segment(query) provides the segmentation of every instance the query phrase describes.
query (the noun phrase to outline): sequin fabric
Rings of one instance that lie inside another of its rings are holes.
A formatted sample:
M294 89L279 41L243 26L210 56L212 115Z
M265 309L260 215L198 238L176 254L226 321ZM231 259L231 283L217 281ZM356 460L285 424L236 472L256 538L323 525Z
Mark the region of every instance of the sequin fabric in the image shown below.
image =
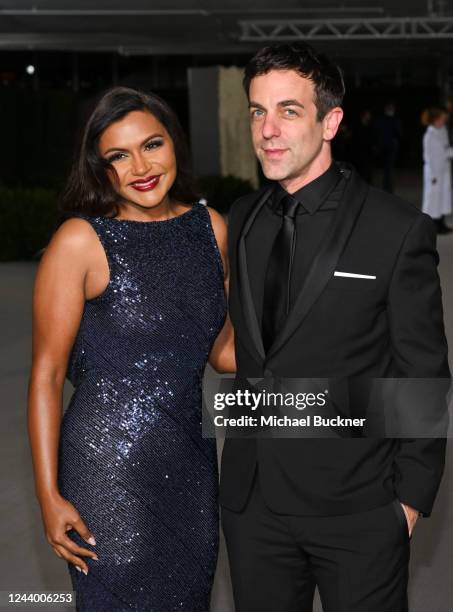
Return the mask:
M87 577L68 563L79 612L143 611L160 612L179 610L194 612L207 611L218 551L217 460L215 441L201 437L201 380L212 343L223 325L226 312L222 263L206 206L198 203L178 217L162 221L143 222L79 215L91 224L105 249L111 277L104 293L86 302L80 326L70 357L67 374L75 389L61 424L58 477L61 494L73 503L95 537L96 546L89 545L72 529L67 533L77 544L97 552L99 561L85 557L89 570Z

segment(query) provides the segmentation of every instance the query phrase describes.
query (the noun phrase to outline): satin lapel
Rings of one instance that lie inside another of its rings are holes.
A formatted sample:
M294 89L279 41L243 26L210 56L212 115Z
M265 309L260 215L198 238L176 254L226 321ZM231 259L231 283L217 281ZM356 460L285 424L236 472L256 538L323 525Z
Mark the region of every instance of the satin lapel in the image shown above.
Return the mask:
M319 251L314 258L306 277L305 281L283 326L269 350L267 360L271 359L284 345L294 332L301 324L308 314L321 293L334 273L338 260L345 246L360 212L368 192L368 186L359 176L355 171L347 181L344 193L339 204L333 221Z
M248 331L254 344L256 350L261 358L264 359L265 355L261 331L257 316L250 285L245 244L245 239L250 228L258 213L269 197L273 188L271 187L263 192L256 202L244 224L238 243L238 274L241 302L244 317Z

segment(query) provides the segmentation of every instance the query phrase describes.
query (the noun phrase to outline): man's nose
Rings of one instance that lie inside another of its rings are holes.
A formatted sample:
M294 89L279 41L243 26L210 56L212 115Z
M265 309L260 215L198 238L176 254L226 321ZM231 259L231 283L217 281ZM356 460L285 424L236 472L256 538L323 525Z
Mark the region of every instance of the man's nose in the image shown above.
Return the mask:
M262 126L262 134L265 139L270 139L274 137L278 137L280 134L280 129L279 124L276 118L269 114L268 114L265 119Z

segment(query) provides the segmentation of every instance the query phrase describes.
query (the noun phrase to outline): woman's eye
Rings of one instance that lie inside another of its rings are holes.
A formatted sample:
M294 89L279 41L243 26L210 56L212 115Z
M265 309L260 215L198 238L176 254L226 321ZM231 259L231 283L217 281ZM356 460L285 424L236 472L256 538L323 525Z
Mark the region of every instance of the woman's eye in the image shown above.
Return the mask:
M116 153L107 158L107 162L110 163L111 163L118 160L123 158L126 155L123 153Z
M163 140L155 140L148 142L145 146L145 150L151 150L159 147L163 144Z

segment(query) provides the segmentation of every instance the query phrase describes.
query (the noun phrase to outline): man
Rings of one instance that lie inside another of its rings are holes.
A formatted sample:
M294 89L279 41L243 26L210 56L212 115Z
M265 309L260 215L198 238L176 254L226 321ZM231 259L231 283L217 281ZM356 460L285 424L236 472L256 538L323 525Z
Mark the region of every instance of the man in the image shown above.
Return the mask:
M449 377L435 243L436 235L432 221L415 207L391 195L368 186L351 167L332 162L331 144L342 118L343 81L339 70L330 60L303 43L262 48L245 68L244 86L248 95L253 143L265 176L272 181L261 190L239 199L232 207L229 225L231 267L230 312L235 328L238 375L245 377L370 377ZM223 455L221 482L222 521L228 550L237 612L305 612L312 609L314 588L317 584L325 612L398 612L407 610L409 539L420 512L429 517L444 466L445 439L226 439Z

